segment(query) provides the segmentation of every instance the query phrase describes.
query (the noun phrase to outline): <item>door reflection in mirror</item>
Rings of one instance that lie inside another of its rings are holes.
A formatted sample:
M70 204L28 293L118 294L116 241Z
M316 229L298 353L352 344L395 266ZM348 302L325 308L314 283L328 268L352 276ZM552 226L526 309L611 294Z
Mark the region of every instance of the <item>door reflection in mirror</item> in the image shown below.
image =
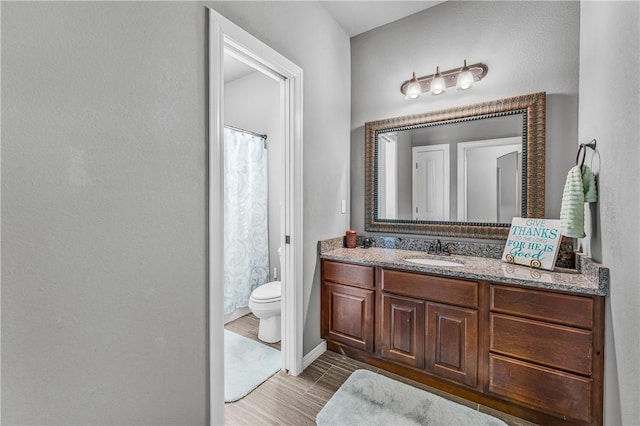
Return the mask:
M412 209L415 220L449 221L450 215L450 205L449 201L450 187L450 146L446 144L414 146L412 150Z

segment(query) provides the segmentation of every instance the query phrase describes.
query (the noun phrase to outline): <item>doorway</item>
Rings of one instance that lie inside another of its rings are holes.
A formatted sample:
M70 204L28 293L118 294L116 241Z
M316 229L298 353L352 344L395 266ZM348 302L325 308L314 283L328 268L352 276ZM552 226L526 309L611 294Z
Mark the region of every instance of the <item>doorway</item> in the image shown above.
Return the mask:
M224 407L223 302L223 266L224 202L223 142L224 124L224 55L228 54L279 82L281 113L283 164L282 183L284 188L282 206L280 244L283 249L281 278L282 284L282 369L293 376L302 373L302 334L303 330L302 273L303 258L302 213L302 69L271 48L213 10L209 9L209 37L208 42L209 70L209 198L208 202L209 244L208 274L209 348L209 372L210 424L222 424L224 420Z
M225 324L250 314L249 301L253 290L270 282L278 282L281 275L281 264L280 260L283 213L282 197L284 192L283 154L283 118L280 91L281 77L268 75L234 56L233 52L224 52L224 116L225 214L224 245L225 253L224 306Z

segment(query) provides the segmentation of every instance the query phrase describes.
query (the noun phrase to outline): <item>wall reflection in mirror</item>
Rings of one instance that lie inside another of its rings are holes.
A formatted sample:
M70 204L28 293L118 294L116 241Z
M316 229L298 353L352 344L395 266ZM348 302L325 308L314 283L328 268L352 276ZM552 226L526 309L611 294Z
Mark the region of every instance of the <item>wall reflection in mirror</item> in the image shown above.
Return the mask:
M388 220L502 223L511 223L512 218L522 216L522 183L525 178L526 139L523 135L527 120L523 111L507 115L486 117L477 117L472 120L440 123L422 127L416 126L377 132L376 137L376 220Z

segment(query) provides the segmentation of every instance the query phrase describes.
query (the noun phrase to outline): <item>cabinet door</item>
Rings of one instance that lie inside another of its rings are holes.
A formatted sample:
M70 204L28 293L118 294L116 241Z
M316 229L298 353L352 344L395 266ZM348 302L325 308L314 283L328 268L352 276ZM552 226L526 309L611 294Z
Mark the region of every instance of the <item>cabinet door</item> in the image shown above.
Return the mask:
M424 302L419 300L395 296L383 293L382 298L382 333L381 356L386 359L398 362L419 368L424 368Z
M478 315L476 310L426 302L426 370L436 375L470 386L476 386L477 382L478 336Z
M347 345L368 352L373 352L374 344L374 291L332 283L324 281L322 289L322 337L329 340Z

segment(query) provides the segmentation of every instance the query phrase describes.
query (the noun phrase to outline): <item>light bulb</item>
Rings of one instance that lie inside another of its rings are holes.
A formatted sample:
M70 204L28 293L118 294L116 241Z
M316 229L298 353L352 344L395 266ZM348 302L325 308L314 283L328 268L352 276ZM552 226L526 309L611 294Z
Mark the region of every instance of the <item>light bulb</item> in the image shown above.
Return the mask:
M416 78L415 73L414 71L413 76L408 85L406 90L406 94L405 98L408 99L415 99L421 96L422 90L421 86L417 79Z
M430 90L432 95L438 95L445 92L446 90L446 84L444 79L441 75L439 69L439 67L437 67L437 71L434 77L431 81L430 86Z
M464 59L464 65L460 72L458 76L456 85L458 90L465 90L470 88L474 85L475 81L473 74L468 67Z

